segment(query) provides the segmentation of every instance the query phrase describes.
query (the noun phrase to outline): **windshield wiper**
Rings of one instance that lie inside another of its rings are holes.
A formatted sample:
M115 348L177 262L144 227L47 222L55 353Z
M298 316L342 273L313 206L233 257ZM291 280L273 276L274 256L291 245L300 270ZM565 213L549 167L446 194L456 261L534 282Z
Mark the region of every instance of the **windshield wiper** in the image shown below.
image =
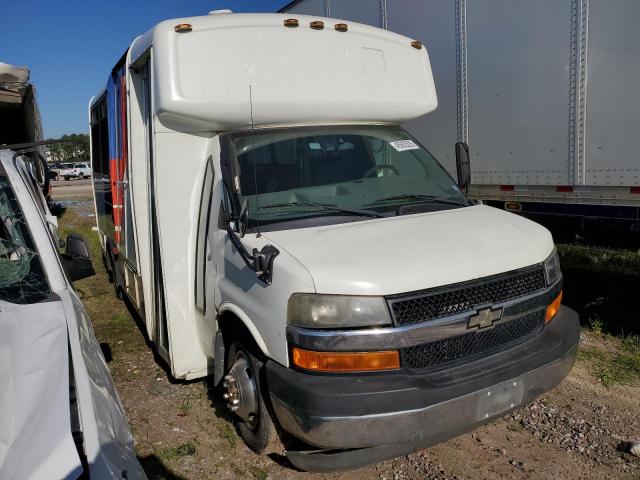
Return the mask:
M445 204L459 206L468 206L468 203L463 203L455 201L449 200L434 196L421 194L399 194L378 199L368 205L373 205L381 203L388 201L397 200L420 200L424 202L428 202Z
M385 216L376 212L368 210L349 209L343 208L333 204L329 204L303 201L305 202L291 202L267 205L258 207L258 210L275 208L296 207L319 207L328 210L355 215L379 218L384 218Z

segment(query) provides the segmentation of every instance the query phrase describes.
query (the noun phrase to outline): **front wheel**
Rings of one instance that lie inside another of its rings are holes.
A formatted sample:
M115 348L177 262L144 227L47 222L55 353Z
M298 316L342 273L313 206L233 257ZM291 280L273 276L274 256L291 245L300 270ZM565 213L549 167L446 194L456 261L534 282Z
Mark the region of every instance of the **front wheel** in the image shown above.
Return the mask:
M264 384L264 362L240 341L233 341L230 346L227 357L227 373L223 381L224 398L227 402L227 406L235 415L237 428L240 435L251 450L257 453L262 453L269 447L275 448L277 440L276 429L269 410L264 399L267 394Z
M66 181L70 180L70 177L69 176L65 176L64 179Z
M84 174L81 173L79 176L80 181L81 180L84 180L85 177Z

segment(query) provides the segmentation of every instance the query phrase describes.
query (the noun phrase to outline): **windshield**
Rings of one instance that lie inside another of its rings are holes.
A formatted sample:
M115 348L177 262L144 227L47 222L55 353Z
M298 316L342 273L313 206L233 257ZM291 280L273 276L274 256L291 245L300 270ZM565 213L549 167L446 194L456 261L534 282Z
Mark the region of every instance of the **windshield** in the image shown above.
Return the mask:
M394 126L339 126L335 127L310 127L264 130L229 135L231 156L235 159L240 182L239 201L247 200L249 207L249 227L274 225L299 220L307 220L304 226L310 226L309 219L324 217L323 224L327 223L326 217L333 217L329 223L362 220L373 217L402 215L469 206L468 202L450 176L431 154L402 129ZM290 227L278 225L281 229Z
M9 302L23 304L39 302L48 297L49 293L48 285L23 215L18 205L10 183L0 167L0 299Z

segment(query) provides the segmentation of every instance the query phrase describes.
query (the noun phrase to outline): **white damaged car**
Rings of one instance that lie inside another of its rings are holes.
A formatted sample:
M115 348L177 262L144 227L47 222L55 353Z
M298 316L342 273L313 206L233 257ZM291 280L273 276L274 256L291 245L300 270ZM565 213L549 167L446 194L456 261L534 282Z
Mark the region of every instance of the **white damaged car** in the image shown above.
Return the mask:
M81 236L71 234L67 239L65 253L58 253L57 222L49 211L37 182L33 176L29 157L0 149L0 479L59 479L63 478L130 479L147 478L134 452L132 437L109 371L86 312L70 282L94 274L87 247Z

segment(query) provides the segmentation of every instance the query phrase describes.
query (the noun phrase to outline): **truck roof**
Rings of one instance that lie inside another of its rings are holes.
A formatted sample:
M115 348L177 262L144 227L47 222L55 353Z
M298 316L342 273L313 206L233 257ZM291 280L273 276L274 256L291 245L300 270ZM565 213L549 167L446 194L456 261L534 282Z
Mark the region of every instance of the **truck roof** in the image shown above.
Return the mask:
M319 17L286 14L214 14L163 21L133 42L128 55L128 65L135 65L153 46L154 110L161 122L167 127L183 131L217 131L250 127L252 109L255 126L291 124L352 123L399 123L425 114L437 108L437 100L430 64L426 48L406 37L384 30L352 22ZM297 26L284 26L287 19L297 19Z

